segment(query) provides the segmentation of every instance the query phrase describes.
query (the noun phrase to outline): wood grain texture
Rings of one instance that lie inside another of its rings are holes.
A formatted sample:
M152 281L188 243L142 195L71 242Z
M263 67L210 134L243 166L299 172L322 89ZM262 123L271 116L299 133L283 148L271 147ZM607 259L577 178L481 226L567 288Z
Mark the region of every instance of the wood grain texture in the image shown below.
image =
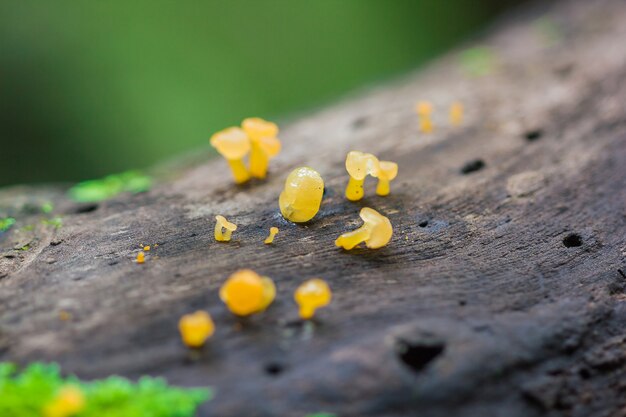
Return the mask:
M16 216L19 224L0 237L0 360L53 360L80 377L163 375L173 384L215 386L216 399L202 407L201 416L299 416L323 410L347 416L626 416L626 277L619 270L626 271L626 3L620 0L562 1L546 10L529 10L507 18L482 41L497 54L495 72L479 78L464 75L456 52L411 75L282 126L283 152L274 162L268 180L235 187L222 159L179 167L147 194L122 196L96 205L77 205L66 199L63 187L14 187L0 191L0 213ZM279 297L266 313L243 321L232 317L218 299L217 289L231 272L246 267L275 278ZM276 201L288 171L303 164L316 168L327 182L321 212L307 225L292 225L280 217ZM367 151L401 165L389 197L375 197L373 183L367 183L366 198L355 204L342 197L347 179L343 163L347 150ZM367 205L390 217L395 233L390 245L380 250L341 251L332 244L338 235L358 225L358 210ZM335 291L333 303L308 325L299 324L292 294L298 284L309 277L324 277ZM217 324L216 334L202 354L192 358L181 344L175 327L180 316L197 309L208 309ZM434 102L436 133L420 135L413 107L420 98ZM65 220L60 230L41 224L31 207L51 199ZM212 240L214 215L221 214L240 226L227 245ZM447 106L458 99L465 104L467 118L461 129L447 127ZM535 19L546 15L559 26L562 38L552 44L543 39ZM140 244L153 244L144 266L133 263ZM281 228L273 246L262 244L271 225ZM464 175L461 168L475 160L483 160L484 168ZM61 310L71 313L71 321L59 320ZM22 227L37 224L30 232Z

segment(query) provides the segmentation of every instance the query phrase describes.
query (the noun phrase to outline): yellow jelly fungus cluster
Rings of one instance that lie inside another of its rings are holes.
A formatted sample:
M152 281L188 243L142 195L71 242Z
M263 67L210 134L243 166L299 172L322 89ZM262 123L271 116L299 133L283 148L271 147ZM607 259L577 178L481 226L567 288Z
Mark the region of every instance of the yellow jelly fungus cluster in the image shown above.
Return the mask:
M463 121L464 109L462 103L458 102L454 102L450 107L449 115L450 123L451 125L456 127L461 125Z
M422 101L416 104L416 112L418 116L419 120L420 131L424 133L431 133L434 129L432 120L431 118L433 107L431 103L426 101Z
M246 316L264 311L270 305L274 299L276 294L276 289L274 283L270 278L258 275L256 272L248 269L242 269L232 274L222 286L219 293L221 299L232 313L239 316Z
M145 261L145 255L143 251L142 251L138 253L136 257L136 263L141 264L143 264Z
M359 216L365 222L361 227L353 231L342 234L335 242L336 246L349 250L364 242L367 247L371 249L376 249L385 246L391 239L393 232L392 226L388 218L380 214L376 211L366 207L361 209Z
M279 231L280 230L276 227L271 227L270 230L269 235L264 241L265 244L272 244L276 235Z
M85 406L85 397L82 391L77 387L73 385L67 385L62 387L56 395L44 408L42 413L44 417L69 417L74 416L82 411Z
M185 345L191 348L200 348L205 345L206 340L213 335L215 328L213 321L208 313L204 311L196 311L195 313L182 316L178 325L182 340Z
M151 246L147 245L143 247L143 251L149 251L151 250Z
M346 169L350 177L348 184L345 191L346 198L351 201L357 201L364 197L364 191L363 187L366 176L369 175L378 179L376 193L381 196L385 196L389 194L390 190L390 182L397 177L398 169L398 165L390 161L379 161L377 157L371 154L357 151L350 151L346 158Z
M237 230L237 225L233 223L228 222L225 217L220 215L215 216L216 221L214 233L215 239L216 241L227 242L231 239L232 232Z
M329 304L331 300L332 296L331 290L325 281L315 278L305 282L298 287L294 294L294 298L299 307L299 314L302 319L311 319L314 315L316 310Z
M266 177L270 159L277 155L281 149L281 143L277 136L279 130L276 124L264 120L260 118L248 118L243 120L241 128L237 127L231 127L215 133L210 140L211 145L226 159L229 164L236 183L241 184L253 177L262 179ZM249 153L249 168L247 168L244 159Z
M264 179L266 176L270 159L277 155L281 149L281 142L277 137L279 129L277 125L259 118L247 118L242 123L242 128L249 138L251 145L251 150L249 162L249 170L251 175L256 178Z
M311 220L317 213L320 207L324 191L324 181L318 172L308 167L300 167L292 171L286 179L284 188L279 197L279 207L284 218L290 221L298 223Z

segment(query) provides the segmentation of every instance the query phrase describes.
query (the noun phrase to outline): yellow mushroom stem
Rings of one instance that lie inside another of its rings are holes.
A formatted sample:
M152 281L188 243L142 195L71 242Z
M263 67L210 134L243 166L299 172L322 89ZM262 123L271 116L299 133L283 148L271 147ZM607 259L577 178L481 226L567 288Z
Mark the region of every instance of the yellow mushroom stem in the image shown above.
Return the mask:
M231 159L227 161L229 165L233 175L235 183L240 184L247 182L250 178L250 174L246 167L243 159Z
M250 173L253 177L263 179L266 177L269 164L269 157L265 151L256 143L253 142L251 146L251 151L249 161L249 169Z
M419 127L420 125L420 131L424 133L431 133L434 129L434 127L432 121L429 116L420 116Z
M462 103L458 102L456 102L451 105L449 117L450 117L450 122L452 126L459 126L462 124L463 118L464 109Z
M337 247L342 247L347 250L352 249L357 246L361 243L366 241L370 238L372 231L369 225L366 222L364 225L357 229L353 231L344 233L340 237L336 239L335 243Z
M237 230L237 226L233 223L228 222L223 216L219 215L215 217L216 221L214 235L216 241L221 241L226 242L230 241L231 237L233 231Z
M380 248L388 244L391 239L393 232L392 226L388 218L380 214L376 211L367 207L363 207L359 214L364 223L361 227L353 231L342 234L335 242L336 246L349 250L364 242L368 248L373 249Z
M347 199L351 201L357 201L361 199L364 195L364 191L363 187L365 178L361 179L355 179L354 177L350 177L345 193Z
M381 196L387 196L390 192L390 181L394 179L397 175L398 171L398 166L396 163L389 161L380 161L379 166L380 168L376 193Z
M272 227L271 226L269 235L264 241L265 244L269 244L273 243L275 237L279 230L277 227Z

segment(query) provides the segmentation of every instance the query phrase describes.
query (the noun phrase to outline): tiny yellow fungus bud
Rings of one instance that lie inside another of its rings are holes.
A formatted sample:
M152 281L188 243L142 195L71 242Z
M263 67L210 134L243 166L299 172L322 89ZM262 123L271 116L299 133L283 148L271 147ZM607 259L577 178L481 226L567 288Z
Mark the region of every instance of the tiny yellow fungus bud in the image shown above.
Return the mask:
M78 387L71 385L66 385L61 388L53 399L43 408L43 417L70 417L76 415L84 409L86 401L83 392Z
M271 227L270 229L270 233L269 235L264 241L265 244L269 244L273 243L275 237L279 230L277 227Z
M418 115L419 119L420 130L424 133L431 133L433 130L433 125L431 117L433 107L431 103L426 101L420 101L416 106L416 111Z
M246 316L263 311L271 304L275 297L276 293L276 289L273 282L270 278L258 275L255 271L244 269L233 273L223 285L220 290L219 294L221 299L227 306L231 312L239 316Z
M462 103L458 102L455 102L451 105L449 114L450 122L452 126L459 126L462 124L464 113L464 109Z
M216 133L211 137L210 142L227 161L230 167L236 183L242 183L249 180L250 176L243 160L246 155L250 152L251 148L250 140L245 132L241 129L237 127L231 127Z
M335 242L336 246L349 250L364 242L369 249L376 249L385 246L391 239L393 232L392 226L388 218L380 214L376 211L366 207L361 209L360 216L364 223L361 227L353 231L342 234Z
M347 154L345 165L350 177L349 182L346 188L345 193L347 199L353 201L358 201L364 196L363 186L365 178L368 174L374 177L378 177L379 171L379 160L372 154L355 151L352 151Z
M276 124L264 120L260 118L248 118L242 121L242 128L249 137L251 144L251 151L249 163L250 167L249 169L250 173L253 177L262 179L266 177L267 172L270 159L278 154L281 149L281 143L277 136L279 130Z
M228 222L223 216L219 215L215 217L216 221L214 235L216 240L225 242L230 241L232 232L237 230L237 226L233 223Z
M59 313L59 319L62 321L67 321L71 320L72 316L71 313L68 312L64 310L60 310Z
M146 251L150 251L151 247L148 245L147 245L143 247L143 250Z
M145 261L145 255L143 251L141 252L139 252L136 257L136 263L141 264L143 264Z
M376 193L381 196L387 196L390 192L390 181L396 178L398 171L398 166L396 163L389 161L380 161L379 166L380 168Z
M209 314L204 311L196 311L195 313L182 316L178 325L182 340L185 345L191 348L199 348L203 346L208 338L209 338L213 335L215 328L214 323Z
M295 300L299 306L299 314L302 319L309 319L313 317L316 310L329 304L331 300L332 296L331 290L325 281L315 278L305 282L298 287L294 295Z
M292 171L288 176L285 182L285 186L279 197L279 206L283 217L290 221L298 223L309 221L316 215L320 207L324 190L324 181L318 172L308 167L300 167Z

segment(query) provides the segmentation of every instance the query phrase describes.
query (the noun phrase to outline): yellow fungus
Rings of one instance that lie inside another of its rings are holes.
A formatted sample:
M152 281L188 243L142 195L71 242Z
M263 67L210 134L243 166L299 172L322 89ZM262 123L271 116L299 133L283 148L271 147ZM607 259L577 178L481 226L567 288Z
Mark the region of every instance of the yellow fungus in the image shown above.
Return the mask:
M263 311L271 304L275 297L276 293L276 289L274 283L269 277L261 276L249 269L242 269L232 274L222 286L219 294L221 299L227 306L231 312L239 316L246 316Z
M151 247L148 245L147 245L143 247L143 250L146 251L150 251Z
M396 178L398 171L398 166L396 163L389 161L380 161L379 166L380 170L379 171L378 182L377 186L376 193L381 196L387 196L390 192L390 181Z
M458 102L455 102L451 105L449 114L450 122L452 126L459 126L462 124L464 113L464 109L462 103Z
M332 298L332 294L330 289L326 282L318 278L314 278L307 281L300 285L295 292L294 297L295 300L299 306L299 314L302 319L309 319L313 317L316 310L329 304Z
M376 211L366 207L361 209L359 216L365 222L361 227L353 231L342 234L335 242L336 246L349 250L364 242L367 247L371 249L376 249L385 246L391 239L393 232L392 226L388 218L380 214Z
M297 223L309 221L316 215L320 207L324 190L324 182L320 174L311 168L307 167L300 167L292 171L288 176L285 182L285 186L279 197L279 207L284 218Z
M431 103L426 101L422 101L416 104L416 111L418 115L419 119L420 130L424 133L431 133L433 130L433 125L431 117L433 107Z
M249 162L249 169L250 173L253 177L262 179L266 177L267 172L270 159L278 154L281 149L281 143L277 136L279 130L276 124L264 120L260 118L248 118L242 121L242 128L249 137L251 145L251 150Z
M232 232L237 230L237 226L233 223L228 222L223 216L219 215L215 217L216 221L215 228L214 232L215 240L219 241L228 242L231 238Z
M58 314L59 314L59 319L62 321L67 321L71 320L72 316L71 313L68 312L64 310L60 310Z
M53 399L43 407L43 417L71 417L81 412L85 406L85 397L82 391L77 386L71 385L66 385L61 388Z
M353 201L359 200L364 196L363 186L365 178L368 174L374 177L378 177L379 171L379 161L374 155L357 151L352 151L347 154L345 165L350 177L349 182L346 188L345 193L347 199Z
M264 241L265 244L269 244L273 243L275 237L279 230L277 227L272 227L271 226L269 235Z
M237 127L231 127L216 133L211 137L210 142L227 161L230 167L236 183L244 183L250 179L250 174L246 167L243 159L251 151L251 144L247 134L241 129Z
M213 335L215 328L214 323L209 314L204 311L196 311L195 313L182 316L178 325L182 340L185 345L191 348L199 348L203 346L208 338L209 338Z
M143 251L141 252L139 252L136 257L136 263L141 264L143 264L145 261L145 255Z

